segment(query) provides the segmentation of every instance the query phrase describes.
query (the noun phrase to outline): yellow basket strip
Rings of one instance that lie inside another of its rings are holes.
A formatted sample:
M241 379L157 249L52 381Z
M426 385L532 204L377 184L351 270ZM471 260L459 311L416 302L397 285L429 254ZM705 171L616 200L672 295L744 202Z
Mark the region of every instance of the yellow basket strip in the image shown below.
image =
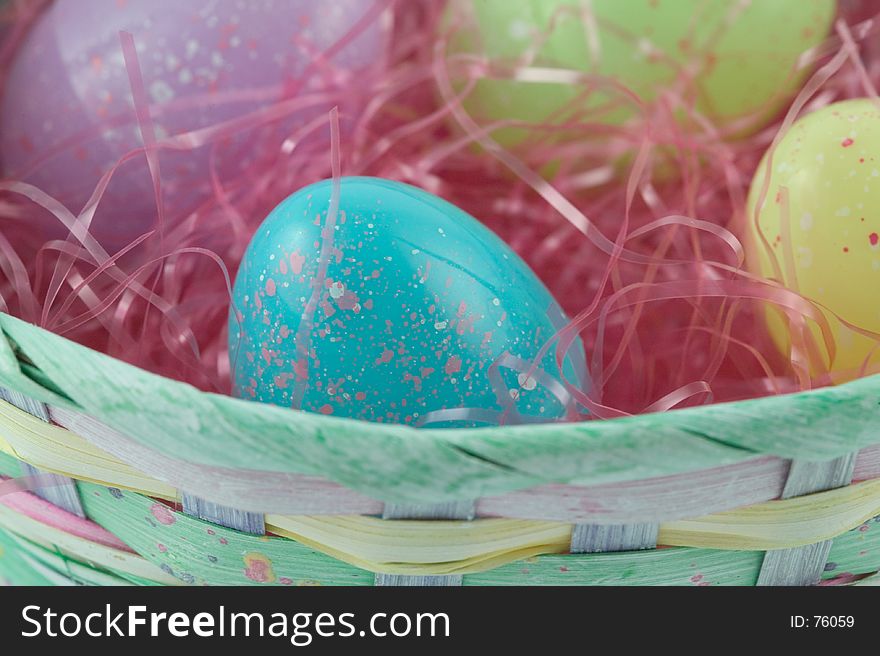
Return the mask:
M459 521L412 521L388 520L359 516L304 517L268 515L266 519L268 530L308 545L343 561L368 570L396 574L428 575L459 574L486 570L507 563L541 554L567 552L571 537L571 525L556 522L498 519L486 519L469 522Z
M125 489L162 499L177 500L178 492L174 487L146 475L94 446L81 437L66 429L47 423L8 403L0 401L0 450L42 470L86 481Z
M488 562L502 564L533 555L566 552L570 541L572 527L567 524L521 520L487 519L470 522L450 521L391 521L368 517L302 517L266 516L272 531L310 545L347 562L370 570L404 574L452 574L486 570ZM731 550L764 550L794 547L830 539L880 514L880 479L803 497L766 503L691 520L671 522L661 525L658 541L661 545L697 547Z
M405 574L458 574L484 570L540 554L566 552L570 540L571 524L513 519L480 519L473 521L395 521L363 516L301 516L267 515L267 530L307 545L343 561L368 570ZM699 547L732 550L763 550L795 547L833 538L880 513L880 480L873 480L830 491L723 512L694 519L662 523L658 541L661 545ZM45 423L14 407L0 401L0 449L39 468L79 479L129 490L154 497L176 500L179 492L167 484L150 478L65 429ZM4 526L8 515L17 513L4 512Z
M772 501L736 510L717 513L692 520L682 520L661 524L657 542L671 546L687 546L743 550L765 550L795 547L831 539L857 526L880 513L880 479L864 482L833 490L784 500Z

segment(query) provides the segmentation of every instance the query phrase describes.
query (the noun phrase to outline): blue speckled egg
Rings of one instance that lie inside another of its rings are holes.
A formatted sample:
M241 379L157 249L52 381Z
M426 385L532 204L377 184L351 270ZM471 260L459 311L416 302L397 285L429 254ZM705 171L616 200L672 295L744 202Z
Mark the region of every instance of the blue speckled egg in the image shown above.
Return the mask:
M230 352L235 396L340 417L432 427L453 427L563 420L575 408L556 365L555 347L531 371L540 350L568 322L549 292L528 267L505 243L473 217L439 198L409 185L373 178L354 177L341 179L338 208L331 207L333 184L328 180L306 187L283 201L260 226L247 250L237 276L230 320ZM577 340L562 363L566 380L584 390L588 382L582 344Z

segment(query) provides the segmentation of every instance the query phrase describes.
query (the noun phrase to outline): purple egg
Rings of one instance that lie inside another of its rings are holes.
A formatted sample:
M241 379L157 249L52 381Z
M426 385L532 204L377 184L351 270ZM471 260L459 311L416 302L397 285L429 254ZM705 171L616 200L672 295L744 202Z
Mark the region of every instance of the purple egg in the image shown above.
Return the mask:
M119 31L131 32L134 38L156 135L159 140L240 117L284 99L318 95L321 90L345 86L350 103L362 69L381 63L385 53L387 21L374 0L187 0L56 0L37 22L15 58L0 105L0 148L3 176L23 179L53 196L75 213L81 212L103 174L114 167L124 155L142 146ZM286 137L339 102L338 97L305 107L274 121L240 131L212 144L185 151L160 151L165 216L170 220L185 216L212 196L209 173L212 162L221 182L234 181L240 174L274 153ZM118 167L93 222L93 232L108 248L122 245L155 226L157 214L151 176L143 153ZM327 61L319 56L360 24L367 26ZM59 224L36 226L50 238L66 234Z

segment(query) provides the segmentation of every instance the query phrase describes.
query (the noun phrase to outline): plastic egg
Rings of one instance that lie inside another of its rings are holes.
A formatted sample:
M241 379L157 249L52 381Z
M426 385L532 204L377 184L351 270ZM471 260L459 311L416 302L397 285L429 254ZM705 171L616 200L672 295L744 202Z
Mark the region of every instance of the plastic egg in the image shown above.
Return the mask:
M587 384L583 347L577 340L564 359L562 373L556 366L555 347L538 362L539 351L567 323L553 297L524 262L489 229L456 207L415 187L380 179L354 177L341 179L338 212L330 211L332 184L327 180L302 189L281 203L258 229L247 250L236 279L230 322L230 348L235 396L335 416L420 426L441 427L548 421L563 418L574 406L561 377L582 388Z
M133 110L132 89L118 33L123 30L133 34L157 139L223 123L298 94L319 92L328 78L337 83L346 74L351 98L356 92L357 77L351 73L383 58L385 40L383 20L375 20L331 60L314 67L315 53L324 51L346 35L375 4L374 0L337 0L329 4L298 0L223 0L56 0L42 14L13 60L0 108L0 156L4 177L23 177L79 213L103 174L144 143ZM276 122L246 131L227 141L185 152L164 150L160 154L165 208L168 216L184 216L212 195L209 172L212 159L221 182L227 186L259 158L276 154L283 139L308 119L327 112L340 100L331 98ZM157 214L152 182L144 155L140 155L118 168L93 222L98 237L109 246L124 244L153 227ZM47 236L58 236L60 226L50 224Z
M797 89L806 71L796 69L800 54L824 40L835 12L835 0L779 0L743 3L724 0L592 0L588 5L572 0L452 0L449 19L458 28L451 42L450 53L484 56L501 65L523 65L607 76L650 102L662 91L676 88L681 95L695 100L696 109L719 126L743 119L736 131L760 127ZM467 97L465 107L482 125L508 118L537 124L566 122L572 119L594 123L620 124L638 114L622 95L580 84L541 81L543 72L527 80L484 77ZM504 144L513 145L530 135L527 129L505 128L492 133ZM676 87L682 78L691 82ZM553 133L540 133L543 140ZM584 110L593 112L587 119Z
M839 381L857 376L864 362L880 363L880 342L844 326L834 315L862 329L880 334L880 315L874 292L880 288L880 107L871 100L861 99L836 103L799 119L772 152L770 179L762 206L758 206L766 176L767 154L757 170L749 196L749 244L751 268L768 278L780 275L782 284L828 309L825 313L834 334L837 351L832 363L817 329L813 332L825 358L824 364ZM787 353L789 324L775 311L769 310L768 323L775 341Z

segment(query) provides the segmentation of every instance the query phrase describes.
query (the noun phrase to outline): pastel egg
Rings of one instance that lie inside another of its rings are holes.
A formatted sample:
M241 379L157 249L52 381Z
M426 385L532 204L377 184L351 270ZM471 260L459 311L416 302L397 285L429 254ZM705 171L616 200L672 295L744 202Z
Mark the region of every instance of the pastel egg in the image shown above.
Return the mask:
M825 40L835 11L835 0L780 0L736 3L725 0L594 0L587 4L571 0L452 0L449 13L450 22L459 27L450 44L450 55L472 54L506 67L530 66L544 71L510 80L492 73L480 78L464 105L481 125L508 118L536 124L559 124L571 121L617 125L639 116L625 96L589 82L574 83L554 81L551 69L609 77L650 103L663 91L675 90L688 102L693 100L697 111L720 127L740 120L736 132L759 128L798 88L807 70L798 70L799 55ZM502 128L492 134L504 144L514 145L529 137L530 131L523 128ZM540 132L544 141L557 133Z
M5 83L0 112L0 155L3 177L22 177L79 213L102 177L126 155L144 144L133 106L132 89L119 34L122 29L133 35L157 140L218 125L299 95L314 94L344 80L348 100L357 97L357 72L382 59L386 35L382 20L374 20L332 58L316 67L314 53L323 52L345 36L375 5L374 0L339 0L329 4L297 0L249 0L245 2L205 0L56 0L45 9L16 53ZM284 139L312 118L328 112L340 99L332 98L308 105L286 116L192 150L159 152L166 219L183 218L212 196L211 165L227 192L234 197L241 174L277 154ZM110 247L126 244L155 225L157 213L152 181L145 156L139 155L119 166L92 223L97 237ZM48 237L59 237L60 225L49 223L40 227Z
M460 209L415 187L382 179L351 177L340 180L338 210L331 209L332 183L327 180L302 189L281 203L260 226L248 247L237 276L229 325L234 394L243 398L341 417L431 427L469 426L551 421L564 418L575 408L567 384L584 389L588 385L583 347L577 340L557 368L554 346L539 360L539 352L567 322L554 298L524 262L490 230Z
M797 120L772 153L770 177L763 203L759 205L766 180L768 153L757 170L749 195L749 244L751 268L762 275L780 280L787 287L824 307L835 340L836 354L832 362L818 330L812 330L825 360L815 370L828 369L838 381L858 376L863 364L880 362L880 342L853 330L833 316L869 331L880 334L880 314L874 292L880 288L880 106L866 98L835 103ZM777 311L768 311L768 325L775 340L786 353L790 344L788 324Z

